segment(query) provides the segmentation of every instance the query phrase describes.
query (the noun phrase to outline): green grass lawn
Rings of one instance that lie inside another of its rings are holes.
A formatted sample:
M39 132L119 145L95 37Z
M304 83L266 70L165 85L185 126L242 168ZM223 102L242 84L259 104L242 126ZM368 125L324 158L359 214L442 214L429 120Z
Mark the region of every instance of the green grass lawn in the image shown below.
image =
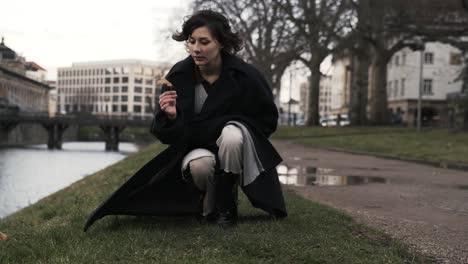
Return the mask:
M274 134L274 138L281 139L291 139L301 143L313 146L333 148L339 148L351 150L362 151L391 156L413 158L439 162L455 162L468 163L468 132L452 132L447 130L437 129L418 132L414 129L410 128L380 127L332 127L328 128L320 127L282 127Z
M0 241L0 264L13 263L422 263L430 260L409 253L405 246L376 231L355 223L350 217L336 210L299 197L289 191L284 192L290 216L282 221L268 220L266 214L259 210L252 208L243 195L240 201L240 217L238 227L225 231L214 225L200 225L194 218L109 216L95 223L87 233L83 233L82 228L87 215L127 178L153 156L162 149L162 146L153 144L138 153L132 155L121 162L96 173L0 221L0 231L8 235L8 241Z

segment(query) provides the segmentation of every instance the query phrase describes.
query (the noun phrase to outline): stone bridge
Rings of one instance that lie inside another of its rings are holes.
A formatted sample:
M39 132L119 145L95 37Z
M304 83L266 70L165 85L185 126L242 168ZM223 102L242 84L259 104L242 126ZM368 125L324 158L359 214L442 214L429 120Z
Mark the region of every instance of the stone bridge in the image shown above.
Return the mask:
M48 140L47 144L49 149L62 149L62 136L65 130L71 125L99 126L103 131L105 136L105 147L107 151L118 151L119 135L127 126L138 127L149 127L149 126L153 118L132 116L76 115L62 115L50 116L46 113L18 113L16 114L0 114L0 134L4 137L8 137L9 132L13 130L19 123L34 123L42 125L48 132Z

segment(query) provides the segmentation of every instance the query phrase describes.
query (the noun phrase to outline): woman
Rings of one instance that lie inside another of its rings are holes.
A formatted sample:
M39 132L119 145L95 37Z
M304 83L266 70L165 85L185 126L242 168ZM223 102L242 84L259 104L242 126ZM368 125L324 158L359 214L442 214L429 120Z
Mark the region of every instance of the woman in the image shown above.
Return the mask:
M199 213L208 221L216 221L222 228L234 225L237 220L237 185L239 184L253 206L263 209L275 218L282 218L287 216L281 189L275 168L281 162L281 158L267 138L276 130L278 114L269 86L260 73L252 66L244 62L234 54L241 49L242 41L231 29L227 19L222 15L214 11L204 10L196 13L183 23L182 30L172 36L177 41L185 41L190 55L185 59L174 65L166 77L155 116L150 130L161 142L170 146L142 168L92 213L85 226L85 231L96 220L110 214L151 215L174 215Z

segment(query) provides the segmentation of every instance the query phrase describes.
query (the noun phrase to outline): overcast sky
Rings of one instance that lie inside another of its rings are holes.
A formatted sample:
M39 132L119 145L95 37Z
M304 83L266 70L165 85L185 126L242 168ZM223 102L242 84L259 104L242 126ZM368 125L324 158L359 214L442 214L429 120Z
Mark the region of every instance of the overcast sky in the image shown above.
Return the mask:
M183 45L170 39L171 33L180 28L184 17L191 13L189 6L190 0L82 0L78 1L62 0L2 0L0 16L0 35L5 38L5 44L30 61L36 62L48 71L48 79L56 81L57 67L69 67L74 62L126 59L142 59L174 63L184 58L187 54ZM291 76L287 70L282 80L283 86L281 93L281 101L289 101L289 84L292 84L292 98L299 100L299 84L306 80L307 72L295 72Z
M55 0L6 0L1 2L0 29L0 35L5 38L5 44L30 61L36 62L47 70L49 79L56 80L56 68L61 67L68 67L74 62L122 59L134 58L139 59L174 62L186 56L183 45L168 39L169 33L181 26L183 17L190 13L188 4L190 0L83 0L77 1Z

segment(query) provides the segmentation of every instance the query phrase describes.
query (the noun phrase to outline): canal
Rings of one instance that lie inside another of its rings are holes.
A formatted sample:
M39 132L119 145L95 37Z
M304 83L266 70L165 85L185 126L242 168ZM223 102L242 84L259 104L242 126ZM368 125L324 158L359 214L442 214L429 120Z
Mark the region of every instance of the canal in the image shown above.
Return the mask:
M98 171L121 160L131 153L138 150L137 145L130 143L119 143L120 152L105 152L105 147L103 142L69 142L63 144L63 150L48 150L46 145L34 145L17 148L0 148L0 218L4 217L38 201L38 200L70 185L86 176Z

